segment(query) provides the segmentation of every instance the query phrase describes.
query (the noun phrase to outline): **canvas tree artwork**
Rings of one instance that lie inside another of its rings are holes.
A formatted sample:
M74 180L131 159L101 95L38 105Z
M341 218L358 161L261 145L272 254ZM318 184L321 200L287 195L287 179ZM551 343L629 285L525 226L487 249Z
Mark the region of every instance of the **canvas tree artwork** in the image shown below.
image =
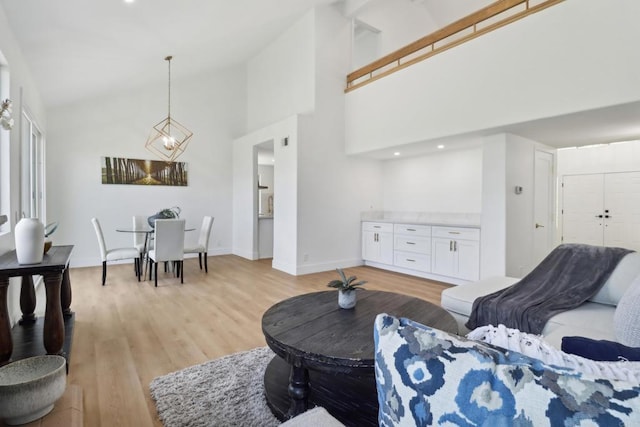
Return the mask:
M188 172L187 163L183 162L170 162L150 160L132 159L113 157L101 157L102 184L156 185L175 186L188 186Z

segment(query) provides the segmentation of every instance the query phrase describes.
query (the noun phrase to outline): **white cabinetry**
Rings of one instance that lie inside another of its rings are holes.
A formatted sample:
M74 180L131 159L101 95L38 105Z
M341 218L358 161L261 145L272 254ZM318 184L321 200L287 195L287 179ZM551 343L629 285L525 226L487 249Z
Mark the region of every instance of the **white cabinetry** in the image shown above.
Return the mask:
M399 224L394 224L394 258L393 265L400 267L425 272L431 272L431 226L421 225Z
M432 227L432 256L431 273L470 281L479 279L480 249L479 250L480 230L473 228L439 227Z
M393 224L389 223L367 222L363 222L362 227L363 239L362 248L363 260L385 264L393 264Z

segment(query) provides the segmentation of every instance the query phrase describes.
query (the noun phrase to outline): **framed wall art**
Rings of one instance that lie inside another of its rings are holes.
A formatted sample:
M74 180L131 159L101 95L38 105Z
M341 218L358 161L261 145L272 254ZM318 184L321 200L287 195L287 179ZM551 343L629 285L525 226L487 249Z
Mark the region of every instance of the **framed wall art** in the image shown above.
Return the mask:
M177 186L188 186L188 164L184 162L170 162L151 160L132 159L115 157L101 157L102 184L152 185Z

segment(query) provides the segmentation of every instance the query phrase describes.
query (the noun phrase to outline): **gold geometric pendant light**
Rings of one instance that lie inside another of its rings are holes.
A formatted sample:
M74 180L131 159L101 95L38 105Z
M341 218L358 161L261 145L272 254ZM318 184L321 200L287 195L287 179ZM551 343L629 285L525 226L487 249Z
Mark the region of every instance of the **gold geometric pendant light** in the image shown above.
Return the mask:
M162 159L168 162L172 162L184 152L193 134L192 132L171 117L171 64L172 56L168 56L164 59L168 62L168 113L167 117L153 127L152 131L147 140L145 147L150 151Z

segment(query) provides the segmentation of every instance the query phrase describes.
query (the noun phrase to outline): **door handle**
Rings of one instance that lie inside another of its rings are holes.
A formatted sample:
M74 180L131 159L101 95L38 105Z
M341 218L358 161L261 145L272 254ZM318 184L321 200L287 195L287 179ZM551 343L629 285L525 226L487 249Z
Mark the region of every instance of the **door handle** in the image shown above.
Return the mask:
M535 226L536 230L538 228L544 228L544 225L543 225L536 223Z

